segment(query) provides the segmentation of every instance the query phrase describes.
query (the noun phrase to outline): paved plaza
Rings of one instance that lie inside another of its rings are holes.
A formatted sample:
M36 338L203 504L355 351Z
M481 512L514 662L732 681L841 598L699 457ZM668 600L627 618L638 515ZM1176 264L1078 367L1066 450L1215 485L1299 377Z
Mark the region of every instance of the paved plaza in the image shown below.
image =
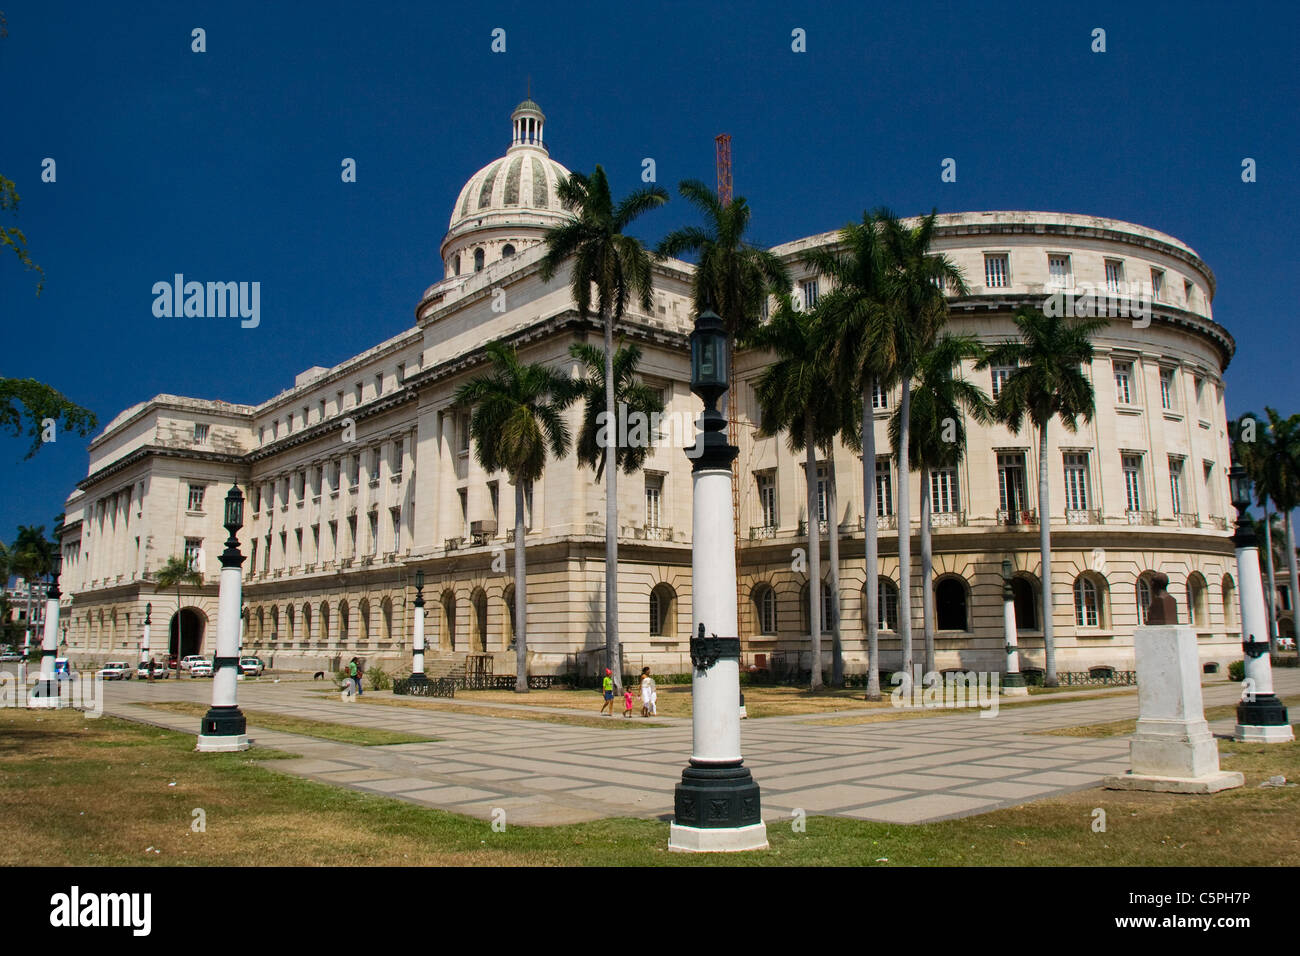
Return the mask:
M501 807L512 824L543 825L583 822L612 816L671 817L674 789L691 750L691 726L686 718L655 718L660 725L613 730L412 707L354 704L320 696L328 684L297 680L240 683L240 703L245 709L436 737L436 742L374 747L349 745L249 726L256 745L299 755L297 759L272 761L267 767L307 778L486 819ZM1104 776L1128 770L1128 738L1080 738L1039 734L1035 731L1137 717L1137 696L1135 690L1118 696L1072 695L1055 702L1002 710L992 718L973 711L849 725L830 722L872 711L752 719L742 724L744 757L762 789L763 813L768 821L789 817L794 810L891 823L922 823L973 814L1098 785ZM199 719L138 705L143 700L209 701L210 681L169 680L150 685L136 681L106 684L105 713L196 734ZM1206 707L1236 702L1239 684L1217 681L1204 686ZM1300 691L1300 672L1280 669L1274 673L1279 695ZM1211 722L1215 733L1231 733L1232 719ZM497 706L541 710L524 704Z

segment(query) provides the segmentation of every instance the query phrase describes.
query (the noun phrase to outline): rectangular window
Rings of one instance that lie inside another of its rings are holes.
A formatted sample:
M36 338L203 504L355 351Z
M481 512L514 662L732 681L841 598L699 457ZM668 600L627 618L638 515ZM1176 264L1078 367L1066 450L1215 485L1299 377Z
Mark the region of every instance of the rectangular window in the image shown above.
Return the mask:
M997 458L999 475L999 498L1001 511L1016 515L1027 510L1026 483L1026 469L1024 453L1000 453Z
M663 475L647 474L645 478L645 527L650 528L661 528L661 502L663 486Z
M303 406L301 413L301 424L302 428L306 428L309 420L309 406Z
M1064 453L1065 493L1066 509L1070 511L1082 511L1088 509L1088 496L1089 480L1088 457L1087 453Z
M405 374L405 363L398 363L396 370L396 383L400 386L404 380Z
M1066 255L1049 255L1049 287L1065 289L1073 286L1070 256Z
M1009 286L1009 273L1008 256L1004 254L992 255L985 254L985 271L986 279L985 284L987 288L1005 288Z
M888 409L888 394L879 379L873 379L872 390L872 406L873 410L884 410Z
M461 513L462 517L462 537L469 537L468 505L467 498L467 489L460 489L458 493Z
M1166 410L1174 410L1174 395L1175 381L1173 369L1162 368L1160 371L1160 384L1162 408Z
M463 455L468 453L470 449L470 416L466 413L462 413L457 419L458 449L459 453Z
M187 568L201 572L205 569L201 567L197 566L199 560L202 543L202 538L185 538L184 558Z
M1194 379L1195 399L1198 415L1202 418L1206 417L1205 410L1204 391L1205 380L1199 376Z
M1122 286L1124 279L1124 271L1123 262L1119 260L1113 260L1107 259L1105 262L1105 274L1107 291L1115 293L1122 291Z
M295 529L296 557L296 564L303 564L303 537L302 528Z
M313 525L311 529L312 531L312 544L313 552L312 554L313 562L320 560L320 530L319 525Z
M188 510L194 512L202 512L205 490L204 486L196 485L188 485Z
M400 550L401 544L401 521L400 516L401 512L399 507L390 508L390 513L392 528L393 551Z
M326 417L326 400L322 397L318 402L318 422L323 421Z
M348 534L348 542L350 549L350 554L355 556L358 552L357 531L357 519L356 515L352 515L347 518Z
M404 444L403 439L399 438L393 441L390 454L390 472L395 479L400 479L403 468Z
M492 481L487 484L489 495L493 525L499 527L499 486L497 481Z
M370 554L377 555L379 551L379 530L378 515L377 511L373 511L368 514L370 541Z
M360 462L361 458L360 454L355 454L349 457L350 471L350 491L355 492L359 484Z
M265 444L265 426L259 426L258 435L259 445Z
M381 373L375 375L375 393L376 397L380 397L383 393L383 375Z
M380 449L377 447L372 449L371 448L369 470L369 485L372 487L377 485L380 477L381 459Z
M1132 372L1132 363L1126 362L1114 362L1113 366L1116 389L1116 401L1120 404L1132 404L1133 395L1131 386Z
M342 390L336 391L336 399L335 414L339 414L343 411L345 398L345 394Z
M1175 515L1182 514L1184 510L1183 477L1183 459L1170 456L1168 462L1172 508Z
M260 484L254 486L253 491L252 512L255 514L261 510L262 489Z
M1191 281L1185 280L1184 285L1185 301L1185 305L1189 310L1192 305L1195 286Z
M817 519L819 523L827 522L828 474L826 465L818 465L816 472L817 487L816 491L817 505Z
M1219 507L1216 501L1214 479L1215 481L1215 469L1214 462L1203 459L1203 478L1205 494L1205 501L1215 508Z
M818 301L818 280L814 279L810 279L802 282L801 287L805 309L810 310L816 306Z
M362 403L363 395L363 383L357 382L354 386L354 405L358 406Z
M991 366L991 396L996 401L1000 395L1003 386L1011 375L1015 370L1015 366Z
M201 444L207 444L209 436L209 425L196 423L194 426L194 442Z
M877 517L885 517L893 515L891 460L888 456L879 456L876 461L876 503Z
M1122 459L1127 512L1137 512L1142 510L1141 475L1141 457L1136 455L1124 455Z
M1162 301L1163 299L1165 274L1163 270L1151 268L1151 279L1152 295L1153 301Z
M777 524L776 478L774 473L764 473L756 476L761 525L766 528L775 528Z
M960 510L959 505L957 476L955 467L934 469L931 473L931 508L933 513L954 513Z
M338 525L336 520L329 521L330 543L330 550L332 558L336 558L338 554Z
M534 508L534 500L533 496L534 488L534 484L530 481L525 483L524 491L525 503L526 528L531 530L533 522Z

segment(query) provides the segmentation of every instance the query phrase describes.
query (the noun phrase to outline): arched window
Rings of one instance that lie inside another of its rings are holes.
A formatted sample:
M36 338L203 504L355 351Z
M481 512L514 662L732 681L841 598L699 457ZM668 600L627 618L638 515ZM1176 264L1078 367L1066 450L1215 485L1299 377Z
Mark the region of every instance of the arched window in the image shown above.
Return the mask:
M257 637L259 641L265 641L265 608L259 607L257 611Z
M454 275L458 277L461 273L461 257L459 253L455 256L454 265Z
M485 254L483 249L479 248L474 251L474 271L476 272L481 271L484 267Z
M1223 616L1225 627L1229 629L1237 627L1239 610L1234 581L1231 575L1224 575L1221 586L1222 594Z
M330 637L330 620L329 605L325 602L321 602L319 606L319 641L325 643L329 641Z
M966 586L964 580L958 577L945 577L936 584L935 594L936 621L938 630L966 630L968 626L968 618L967 611L968 603Z
M1207 596L1207 585L1203 576L1198 572L1194 572L1188 576L1187 585L1187 599L1189 618L1189 622L1192 626L1202 628L1208 627L1209 619Z
M649 599L650 635L669 637L674 636L676 631L675 625L676 599L675 591L670 585L662 583L652 589Z
M890 579L882 576L878 578L877 609L879 630L898 631L898 586Z
M291 643L296 639L295 626L295 607L291 604L286 606L286 632L285 639Z
M1035 630L1039 629L1037 614L1037 588L1034 583L1025 577L1017 575L1013 577L1011 582L1016 624L1017 630Z
M502 598L505 612L502 616L503 626L503 646L507 648L515 647L516 637L516 626L515 589L514 585L509 585L504 589Z
M273 605L271 609L271 624L272 632L271 637L272 643L280 639L280 629L279 612L278 607Z
M381 603L381 616L382 640L389 643L393 642L392 598L385 597Z
M824 635L832 632L832 616L830 604L832 593L828 581L821 582L819 605L820 633ZM810 592L809 587L806 583L801 590L800 599L802 628L806 633L811 634L810 615Z
M774 590L768 584L760 584L755 587L752 593L752 599L755 606L755 614L759 633L763 635L775 635L777 631L776 599Z
M1104 591L1096 580L1085 574L1080 574L1074 582L1074 594L1076 626L1082 628L1104 628Z
M1154 572L1146 571L1139 576L1136 587L1136 597L1138 625L1143 627L1147 624L1149 612L1152 600L1153 591L1151 580Z
M448 590L443 593L441 600L442 613L440 620L440 645L443 649L455 651L456 647L456 626L457 604L454 592Z
M345 600L339 603L338 614L338 624L337 641L342 644L348 643L350 635L350 610L348 602Z
M305 603L302 608L302 638L304 642L308 642L312 640L311 619L311 608L310 604Z
M471 634L472 648L480 652L486 652L487 622L487 600L485 592L480 588L471 595L471 603L473 611L473 630Z
M360 642L369 642L370 638L370 607L368 599L363 598L360 602L358 608L359 618Z
M511 244L506 244L503 248L502 253L504 259L512 256L516 253L515 247Z

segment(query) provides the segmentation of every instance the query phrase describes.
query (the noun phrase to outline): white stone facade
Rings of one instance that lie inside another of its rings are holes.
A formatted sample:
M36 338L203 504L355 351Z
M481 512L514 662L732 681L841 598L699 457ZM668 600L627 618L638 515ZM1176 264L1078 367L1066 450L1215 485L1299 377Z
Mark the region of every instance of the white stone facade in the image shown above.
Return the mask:
M564 273L545 283L539 276L544 231L563 219L554 188L565 173L541 144L541 110L525 102L512 115L512 145L504 158L475 174L458 197L441 251L447 275L421 295L414 327L332 368L311 367L289 389L253 407L160 395L119 414L91 444L89 473L67 501L63 585L70 653L104 659L137 648L147 600L154 604L153 646L163 648L177 596L157 591L151 577L168 556L197 548L204 586L183 589L182 601L206 627L201 650L213 647L222 500L234 480L245 490L245 650L311 670L357 653L399 669L410 662L415 569L424 569L430 655L493 652L497 672L512 672L510 596L514 490L503 475L485 475L465 445L465 416L451 405L456 387L485 368L484 344L504 337L527 360L576 369L567 347L601 336L596 318L579 318ZM971 294L953 301L951 327L990 342L1012 336L1014 311L1062 287L1157 284L1149 322L1115 319L1095 341L1096 417L1073 434L1054 424L1048 457L1054 548L1052 602L1060 670L1132 669L1141 575L1162 570L1184 621L1196 628L1203 662L1223 664L1240 656L1226 476L1228 446L1222 375L1235 343L1211 315L1214 275L1188 246L1155 230L1109 219L1042 212L988 212L941 215L936 246L964 270ZM1037 608L1037 436L969 423L967 460L937 490L933 548L942 620L937 642L939 667L1003 669L1001 561L1010 558L1020 576L1022 667L1042 667L1041 608ZM780 652L809 664L806 577L791 570L791 551L806 542L804 464L780 439L755 439L754 383L769 357L751 352L738 355L740 628L747 660ZM604 488L570 456L550 463L531 493L528 540L530 657L538 673L593 668L603 651ZM620 479L620 631L628 664L689 668L691 466L678 441L653 450L642 474ZM617 334L643 347L642 378L663 391L668 410L692 419L701 407L689 390L690 264L673 261L655 266L653 309L629 313ZM865 668L862 471L859 457L838 446L830 464L840 508L842 631L850 671ZM891 501L880 517L880 576L897 586L897 539L892 520L900 480L889 467ZM801 300L828 291L809 287L797 253L837 241L832 232L775 247L790 263ZM877 448L884 454L895 393L876 414ZM881 631L882 665L899 663L898 640L888 628ZM913 579L914 641L920 647L920 582ZM988 392L993 375L964 370ZM916 516L919 478L908 481Z

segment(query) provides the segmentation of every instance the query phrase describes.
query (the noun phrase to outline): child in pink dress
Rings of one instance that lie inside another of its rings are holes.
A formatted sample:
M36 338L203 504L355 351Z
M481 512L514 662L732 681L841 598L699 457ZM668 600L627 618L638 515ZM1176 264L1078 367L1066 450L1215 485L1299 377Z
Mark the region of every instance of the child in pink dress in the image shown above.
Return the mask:
M631 718L632 714L633 700L632 692L630 688L625 688L624 698L625 702L625 718Z

